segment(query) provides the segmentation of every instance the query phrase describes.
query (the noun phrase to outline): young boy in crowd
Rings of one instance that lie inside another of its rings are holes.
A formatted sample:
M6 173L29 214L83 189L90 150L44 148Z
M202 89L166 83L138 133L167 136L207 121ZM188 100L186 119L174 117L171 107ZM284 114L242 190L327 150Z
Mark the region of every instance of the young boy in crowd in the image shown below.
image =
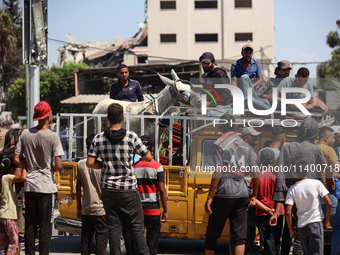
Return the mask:
M143 208L144 220L144 224L146 229L146 233L147 244L150 251L150 255L155 255L157 254L159 238L161 226L161 221L166 222L168 218L167 205L167 196L164 185L164 174L162 165L153 159L149 163L141 158L135 165L135 172ZM151 153L154 151L154 140L149 136L145 135L141 137L143 143ZM160 196L163 208L162 217L160 216L159 198Z
M15 255L19 246L19 232L17 220L18 218L17 206L18 202L17 199L17 195L15 191L15 183L22 182L26 180L27 176L27 172L25 168L21 170L21 175L19 176L12 174L14 168L8 169L1 168L0 167L1 190L0 215L0 254Z
M284 209L281 205L280 214L276 226L269 226L269 220L271 216L275 211L274 207L275 203L272 199L276 178L272 172L276 158L275 154L273 150L269 148L264 148L266 149L261 150L258 156L259 159L261 172L260 173L260 181L258 194L256 202L256 207L255 220L262 239L264 244L264 254L279 254L280 246L280 242L283 225L283 221Z
M324 246L323 241L323 231L327 229L332 207L332 203L328 194L329 192L319 180L313 179L308 179L307 177L309 166L303 159L300 158L295 161L294 168L292 168L292 174L299 181L289 188L286 199L286 218L290 233L291 238L296 238L296 232L292 225L292 219L291 214L294 203L296 204L298 220L298 234L302 245L303 251L305 255L314 254L324 254L323 249ZM322 212L321 207L320 196L325 201L327 208L325 218Z

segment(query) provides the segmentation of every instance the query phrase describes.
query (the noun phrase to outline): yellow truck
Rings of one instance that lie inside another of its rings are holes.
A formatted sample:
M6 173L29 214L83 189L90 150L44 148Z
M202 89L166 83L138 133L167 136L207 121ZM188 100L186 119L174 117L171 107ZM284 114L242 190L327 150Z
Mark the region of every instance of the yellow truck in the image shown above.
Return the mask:
M208 216L205 212L204 207L211 180L212 173L208 171L206 166L213 166L211 154L211 146L222 134L217 127L213 127L213 121L214 117L194 117L195 123L193 123L193 118L180 116L175 116L170 119L170 127L175 119L181 122L182 128L183 166L164 166L165 178L165 185L168 197L168 212L169 218L166 223L162 223L161 232L161 237L185 239L204 239L208 220ZM81 228L81 222L76 217L76 203L75 199L76 185L76 162L64 162L64 173L56 173L56 180L58 188L58 193L60 217L55 219L55 227L61 233L80 234ZM259 127L254 127L261 132L259 139L258 144L255 148L256 153L263 147L266 141L270 141L273 124L273 121L267 121L262 125L263 120L256 120L252 119L252 126L257 122ZM301 121L297 121L296 126L286 126L287 136L287 141L295 141L297 136L299 125ZM330 115L323 115L318 118L320 126L332 124L334 118ZM229 224L227 223L224 229L221 239L227 241L229 237ZM240 134L244 126L240 125L236 132ZM172 149L172 143L170 138L170 154ZM278 120L276 124L282 124L282 120ZM168 136L172 137L171 127ZM157 150L154 156L159 157ZM154 117L157 124L158 119ZM247 125L249 122L243 122Z
M204 206L208 192L212 175L207 166L214 166L211 154L211 146L222 134L214 124L219 116L177 116L173 114L166 117L170 119L169 138L173 133L172 127L174 122L180 122L182 127L181 132L182 166L172 166L172 157L169 158L169 165L164 165L165 185L168 197L168 210L169 218L166 223L162 223L161 232L161 238L194 239L192 240L204 239L209 216L205 213ZM62 114L57 116L57 133L68 134L68 149L67 158L69 162L64 162L64 172L55 174L58 188L58 195L60 216L55 219L54 224L60 234L66 234L81 235L81 222L76 216L76 180L77 162L72 162L75 148L79 145L79 138L83 141L80 146L85 152L85 134L89 134L89 125L85 124L92 118L100 128L101 123L106 116L102 115L98 116L77 114ZM269 118L257 119L252 116L241 118L236 118L239 127L236 131L239 135L245 126L253 126L262 133L259 138L258 145L254 148L256 152L263 148L266 142L271 140L271 133L274 125L284 125L286 129L287 141L295 141L301 121L284 121L280 119ZM316 115L320 127L326 125L330 126L334 120L332 113ZM159 123L164 116L146 116L155 120L155 140L156 146L160 144L159 136L160 132ZM229 241L229 225L228 221L222 233L221 240ZM331 240L331 230L325 232L325 245L330 244ZM61 131L61 124L67 118L67 133ZM159 161L159 149L156 148L154 158ZM171 138L169 144L170 155L172 155L173 146ZM141 116L125 116L128 123L130 118L141 118ZM79 130L79 123L83 123L83 130ZM140 134L143 135L143 129Z

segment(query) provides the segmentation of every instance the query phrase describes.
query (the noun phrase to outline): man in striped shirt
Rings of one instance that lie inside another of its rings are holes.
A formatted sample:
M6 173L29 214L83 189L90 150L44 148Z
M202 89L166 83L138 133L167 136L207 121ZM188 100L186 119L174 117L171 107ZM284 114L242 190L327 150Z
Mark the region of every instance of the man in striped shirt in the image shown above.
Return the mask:
M168 218L167 205L167 195L164 186L164 174L162 165L153 159L149 163L141 158L135 165L135 172L143 208L144 219L144 223L147 233L147 244L151 255L157 254L158 245L161 226L161 221L166 222ZM154 140L149 136L146 135L141 137L142 142L151 153L154 149ZM163 209L162 218L161 220L160 217L159 195L160 195Z

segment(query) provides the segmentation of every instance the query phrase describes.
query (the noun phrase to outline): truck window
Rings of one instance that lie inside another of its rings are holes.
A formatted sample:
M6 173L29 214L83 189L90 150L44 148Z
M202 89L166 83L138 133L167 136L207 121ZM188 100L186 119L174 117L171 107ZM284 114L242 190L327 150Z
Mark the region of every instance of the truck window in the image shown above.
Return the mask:
M205 167L214 166L214 163L211 154L211 148L213 144L216 140L212 139L204 139L202 143L202 155L201 168ZM206 169L208 169L207 167Z

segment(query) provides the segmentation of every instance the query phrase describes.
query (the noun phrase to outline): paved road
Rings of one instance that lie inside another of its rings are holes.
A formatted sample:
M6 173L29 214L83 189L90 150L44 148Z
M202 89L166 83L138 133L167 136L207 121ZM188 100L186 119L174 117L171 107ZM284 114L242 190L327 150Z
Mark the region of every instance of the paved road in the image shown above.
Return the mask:
M197 240L184 240L164 239L160 239L159 255L190 254L195 254L199 255L204 254L204 240L195 241ZM66 236L58 235L57 230L53 229L52 238L51 242L50 253L52 255L69 255L80 254L80 236ZM225 242L220 242L219 241L215 255L222 255L230 254L227 252L228 248L228 244ZM21 244L21 255L24 255L24 244ZM36 255L39 255L38 248L36 247L36 251ZM60 215L56 210L55 216ZM92 249L94 255L94 243ZM38 239L36 244L38 246Z
M187 254L204 254L204 241L173 240L165 239L160 239L160 248L159 253L160 255ZM56 231L53 231L53 234L51 242L50 255L69 255L80 254L80 236L58 236ZM227 254L228 245L224 242L219 243L217 248L216 255ZM22 243L21 251L21 255L24 255L24 246ZM39 255L38 250L36 247L36 255ZM94 255L94 244L92 248Z

